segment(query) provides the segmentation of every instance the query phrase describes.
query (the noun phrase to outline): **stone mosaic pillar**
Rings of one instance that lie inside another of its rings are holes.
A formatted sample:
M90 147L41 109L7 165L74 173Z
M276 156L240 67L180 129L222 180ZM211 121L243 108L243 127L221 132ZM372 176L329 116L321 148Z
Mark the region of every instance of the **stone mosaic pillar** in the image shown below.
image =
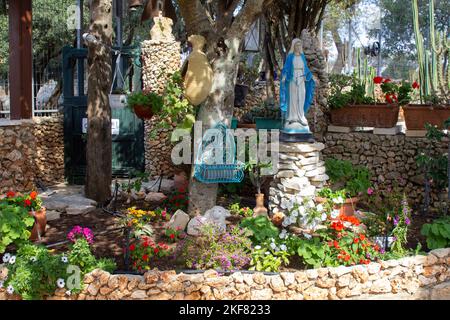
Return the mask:
M142 50L142 59L143 67L142 71L143 83L143 89L151 91L159 94L163 93L167 82L171 74L180 70L181 61L180 48L180 42L170 39L150 40L142 42L141 46ZM146 171L153 177L162 175L167 176L171 176L176 172L171 160L171 145L169 140L169 134L172 130L166 129L160 130L157 136L152 140L149 135L156 122L160 119L156 116L152 119L145 122L145 165ZM173 123L173 127L177 126Z
M269 209L272 214L286 211L289 203L294 199L300 204L305 198L314 198L317 192L322 189L329 178L325 172L325 164L322 159L321 152L326 146L322 143L314 143L298 142L294 143L280 142L279 149L279 157L278 172L271 184L269 195Z

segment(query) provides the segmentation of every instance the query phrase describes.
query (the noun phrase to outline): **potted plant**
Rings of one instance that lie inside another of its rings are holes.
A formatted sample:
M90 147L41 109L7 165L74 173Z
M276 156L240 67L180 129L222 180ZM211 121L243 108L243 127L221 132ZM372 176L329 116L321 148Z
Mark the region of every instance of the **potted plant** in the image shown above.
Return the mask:
M127 106L127 92L123 89L114 89L109 96L109 100L111 108L123 108Z
M403 81L399 84L395 83L389 79L384 79L381 77L375 77L372 82L380 87L384 97L375 99L375 91L367 95L365 83L354 77L336 75L331 78L331 94L329 98L329 106L331 110L331 124L339 126L364 127L391 128L395 126L398 121L400 106L408 104L411 99L410 94L413 88L408 82Z
M254 107L247 113L243 116L242 121L243 123L238 124L239 127L244 128L269 129L282 129L282 122L280 118L280 110L278 106L264 102L262 105Z
M34 218L34 222L29 239L32 241L40 240L40 236L44 235L47 223L46 214L46 208L42 206L42 201L37 192L33 191L27 195L17 194L11 191L7 193L5 198L0 201L0 203L5 203L8 205L24 208L28 213L28 215Z
M333 202L337 205L342 205L341 209L341 213L347 216L354 215L355 209L359 201L359 196L366 193L370 192L371 183L370 182L370 174L367 168L360 166L355 166L349 161L333 159L327 159L325 163L326 171L330 178L330 181L333 185L333 190L344 190L345 198L337 194L339 201ZM322 196L326 195L324 192Z
M162 109L163 105L163 98L157 94L152 92L135 92L127 95L127 101L128 107L132 109L138 118L145 120L148 120L152 118L154 114L158 113Z
M448 49L450 42L445 33L440 33L435 31L434 20L430 25L429 33L433 35L428 43L429 47L425 47L422 34L419 23L419 13L417 0L413 0L414 28L416 43L419 69L420 89L420 104L413 104L403 107L404 111L406 126L408 130L425 130L425 124L430 124L443 130L443 122L450 117L450 88L445 78L450 73L448 59ZM434 9L433 0L430 0L430 17L434 17ZM419 83L415 84L419 89Z
M257 194L255 195L256 201L256 206L253 210L253 217L262 216L268 216L268 211L264 204L264 195L261 191L261 188L265 181L267 177L263 177L261 170L263 169L267 169L272 167L271 163L259 163L255 164L248 162L245 165L245 170L248 171L251 182L255 186L257 190Z

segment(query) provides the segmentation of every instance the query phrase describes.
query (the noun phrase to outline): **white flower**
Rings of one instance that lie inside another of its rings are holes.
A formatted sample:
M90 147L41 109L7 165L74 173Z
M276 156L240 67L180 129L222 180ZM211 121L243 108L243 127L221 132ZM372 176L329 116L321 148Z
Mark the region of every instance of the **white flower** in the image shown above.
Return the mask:
M318 212L322 212L324 209L323 205L322 204L318 204L316 208Z
M14 293L14 287L11 285L10 284L7 288L7 293L11 295Z
M0 281L0 289L3 288L4 284L4 281Z
M293 212L292 210L291 216L298 217L299 212L297 211L299 210L294 210Z
M331 217L334 219L338 217L340 213L340 211L336 209L331 212Z
M282 226L285 227L289 226L290 224L290 219L286 218L285 218L282 223Z
M287 208L289 211L293 209L294 205L293 201L290 201L289 203L288 201Z
M310 234L304 233L305 238L307 239L311 239L312 237Z
M68 258L66 256L62 256L61 259L62 262L64 263L68 263Z
M306 210L304 206L300 206L302 207L299 207L299 211L300 215L302 215L303 216L306 212Z
M327 214L326 213L322 213L321 217L321 221L325 221L327 218Z
M68 290L64 293L68 296L72 295L71 294L71 290Z
M278 249L275 243L273 241L270 245L270 246L273 250L277 250Z
M31 257L30 260L32 262L36 262L37 261L37 257Z
M63 288L65 287L65 283L64 279L61 279L61 278L57 280L57 285L59 288Z
M261 246L257 245L257 247L256 245L254 249L256 250L260 250L261 248Z
M337 204L342 204L344 203L344 199L340 196L332 201Z
M280 247L280 248L282 251L286 251L287 249L286 245L282 244Z
M265 255L270 255L270 253L271 252L267 251L266 250Z
M7 254L4 254L3 259L3 263L8 263L9 260L11 256L9 253L5 253Z
M16 256L11 256L9 260L9 264L11 264L11 265L15 263L16 261Z
M280 234L279 237L281 239L285 239L287 235L287 231L284 229L283 229Z
M308 203L308 207L310 208L314 208L315 206L315 204L313 200L310 200Z

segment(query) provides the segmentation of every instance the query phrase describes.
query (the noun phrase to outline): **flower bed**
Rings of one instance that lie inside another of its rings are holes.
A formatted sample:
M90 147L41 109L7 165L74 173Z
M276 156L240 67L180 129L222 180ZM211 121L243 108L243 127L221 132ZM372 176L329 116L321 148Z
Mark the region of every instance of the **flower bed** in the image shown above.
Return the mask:
M120 299L137 300L174 300L247 299L257 300L276 299L318 300L337 299L378 299L387 297L401 299L450 299L450 248L434 250L425 256L417 256L350 267L325 268L269 275L258 272L254 273L237 272L226 276L211 270L195 274L178 274L174 271L149 271L142 276L130 275L112 275L106 271L95 270L84 277L84 289L77 295L68 296L65 289L58 289L50 299L59 300L116 300ZM15 296L6 294L5 289L0 289L0 299L19 299Z

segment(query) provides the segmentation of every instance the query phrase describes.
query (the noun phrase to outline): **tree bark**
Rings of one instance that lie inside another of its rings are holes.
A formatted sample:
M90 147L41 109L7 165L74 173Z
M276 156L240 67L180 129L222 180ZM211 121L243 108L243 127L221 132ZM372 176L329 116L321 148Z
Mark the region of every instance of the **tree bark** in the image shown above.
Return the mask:
M86 155L87 165L85 193L87 197L102 203L111 197L112 162L111 110L108 95L111 85L112 72L111 65L111 52L110 47L112 43L112 9L111 0L92 0L90 9L91 17L90 33L94 35L98 39L99 43L95 44L89 44L88 51L88 120L87 151Z
M344 67L345 63L345 45L342 41L337 30L332 30L333 39L335 43L338 52L338 56L336 61L333 67L332 72L334 74L340 74L342 71Z

